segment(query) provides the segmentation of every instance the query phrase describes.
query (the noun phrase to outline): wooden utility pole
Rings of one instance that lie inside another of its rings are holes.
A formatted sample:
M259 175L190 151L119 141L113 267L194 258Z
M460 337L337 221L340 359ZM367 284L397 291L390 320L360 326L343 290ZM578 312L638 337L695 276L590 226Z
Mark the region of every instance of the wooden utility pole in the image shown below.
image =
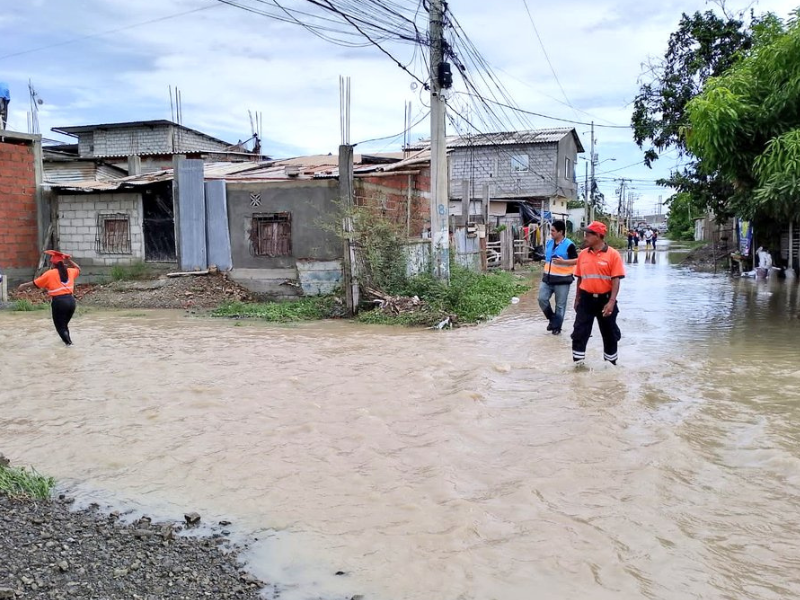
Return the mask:
M430 204L431 226L431 260L434 277L448 282L450 275L449 262L449 205L446 136L446 106L439 77L439 65L444 61L443 42L443 27L444 23L443 0L430 0L429 36L430 40L430 70L431 136L431 195Z
M347 313L353 316L356 312L360 301L359 292L359 285L353 235L354 237L354 226L352 213L354 205L353 174L353 146L349 144L344 144L339 146L339 194L344 212L344 220L343 224L344 238L344 284L346 296Z

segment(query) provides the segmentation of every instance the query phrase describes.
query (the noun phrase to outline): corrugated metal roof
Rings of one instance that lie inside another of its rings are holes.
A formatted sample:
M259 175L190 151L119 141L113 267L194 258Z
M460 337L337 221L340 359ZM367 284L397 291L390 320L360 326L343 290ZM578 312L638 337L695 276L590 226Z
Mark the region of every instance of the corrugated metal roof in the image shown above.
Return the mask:
M447 136L446 141L448 148L474 147L487 146L556 143L560 141L566 136L572 134L575 138L579 151L583 153L584 149L574 128L548 128L534 130L478 134L466 136ZM408 147L412 150L430 149L430 140L423 140Z
M289 181L319 179L338 177L338 155L320 155L293 158L266 162L222 162L204 163L204 178L208 180L253 181ZM108 191L143 186L174 179L172 168L134 176L125 177L111 181L98 181L86 179L82 181L66 181L60 177L51 178L46 176L44 184L58 189L80 191ZM430 151L422 151L401 161L389 163L361 165L362 155L354 155L355 172L367 172L392 170L430 161ZM368 155L365 160L395 160L402 157L398 152L378 155Z
M204 178L214 180L222 179L275 180L311 179L311 176L300 174L294 177L289 177L284 166L276 166L272 163L262 163L243 162L239 163L205 163L204 168ZM80 191L107 191L144 186L173 179L173 169L167 169L144 174L125 177L111 181L97 181L93 180L73 181L68 183L52 180L46 180L44 184L57 189Z
M51 129L54 132L72 136L76 136L77 134L102 129L134 128L139 127L156 127L173 126L202 136L206 138L227 146L234 147L235 145L210 135L198 130L187 127L169 120L151 120L147 121L138 121L114 123L60 127L55 127Z
M430 163L431 151L427 149L416 152L401 160L390 164L365 165L354 169L354 173L365 174L373 172L387 172L403 170L424 165Z

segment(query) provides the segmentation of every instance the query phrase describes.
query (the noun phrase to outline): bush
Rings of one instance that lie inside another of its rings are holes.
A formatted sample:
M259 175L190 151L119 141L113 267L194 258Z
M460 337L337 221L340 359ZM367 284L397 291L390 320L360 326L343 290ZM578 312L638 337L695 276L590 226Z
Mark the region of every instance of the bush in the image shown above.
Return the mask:
M427 307L412 313L404 313L397 315L388 314L375 310L360 313L357 320L368 323L393 324L415 326L433 326L448 316L453 316L458 324L476 323L487 320L499 314L509 303L513 296L524 293L529 287L521 281L519 277L507 272L476 273L460 266L452 265L450 282L449 286L429 274L423 274L407 278L402 285L387 292L393 295L400 296L417 296L426 303Z
M18 497L38 499L49 499L56 482L53 478L40 475L35 469L28 470L23 467L18 468L0 465L0 491L12 497Z
M313 297L305 297L295 301L259 303L227 302L210 313L215 317L240 318L253 318L271 322L285 323L290 322L317 320L341 316L341 302L336 296L317 296Z
M45 310L47 307L47 303L34 303L27 299L21 299L16 301L12 304L11 309L13 311L25 312Z
M139 280L148 278L150 275L150 270L147 264L143 262L137 262L128 266L118 265L113 266L111 270L111 279L114 281Z

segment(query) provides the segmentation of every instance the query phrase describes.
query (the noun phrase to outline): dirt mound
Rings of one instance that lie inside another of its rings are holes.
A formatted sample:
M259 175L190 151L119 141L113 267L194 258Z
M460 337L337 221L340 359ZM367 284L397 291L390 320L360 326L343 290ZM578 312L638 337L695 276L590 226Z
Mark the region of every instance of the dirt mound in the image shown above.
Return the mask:
M692 250L681 263L688 266L703 267L713 267L715 263L720 261L731 254L733 249L725 245L714 246L709 244Z
M232 280L224 273L175 277L163 276L157 279L136 281L118 281L100 285L88 285L80 284L76 286L75 295L83 305L115 308L168 308L172 309L213 308L229 301L240 301L247 302L256 300L254 294ZM36 289L11 294L13 300L25 299L33 303L46 302L46 294Z

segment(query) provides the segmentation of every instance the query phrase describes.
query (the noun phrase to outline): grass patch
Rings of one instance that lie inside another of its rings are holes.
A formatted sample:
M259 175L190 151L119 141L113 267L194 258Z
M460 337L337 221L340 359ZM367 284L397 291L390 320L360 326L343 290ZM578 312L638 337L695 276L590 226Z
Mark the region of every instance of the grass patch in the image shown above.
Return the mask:
M12 467L0 466L0 491L12 497L18 497L38 499L43 500L49 498L55 485L55 480L51 477L46 477L40 474L34 468L27 469L23 467Z
M148 265L143 262L137 262L128 266L118 265L113 266L110 274L112 281L116 281L139 280L148 278L150 275L150 269Z
M429 274L420 275L410 278L398 289L392 290L392 295L405 296L417 296L428 304L426 308L412 313L388 314L378 310L360 312L357 318L360 322L378 324L389 324L411 326L432 326L440 322L448 315L453 315L458 324L478 323L493 318L509 305L511 298L527 291L530 286L518 276L508 272L501 271L486 273L476 273L460 266L452 266L450 285L446 285Z
M707 241L693 241L673 241L670 246L670 249L677 250L692 250L707 246L713 245Z
M11 305L10 310L20 312L24 312L39 311L46 310L48 306L46 303L34 303L27 299L21 299L17 300Z
M304 297L294 301L258 303L229 302L212 311L212 316L216 317L239 318L250 318L279 323L319 320L341 316L342 306L337 296L322 296Z

